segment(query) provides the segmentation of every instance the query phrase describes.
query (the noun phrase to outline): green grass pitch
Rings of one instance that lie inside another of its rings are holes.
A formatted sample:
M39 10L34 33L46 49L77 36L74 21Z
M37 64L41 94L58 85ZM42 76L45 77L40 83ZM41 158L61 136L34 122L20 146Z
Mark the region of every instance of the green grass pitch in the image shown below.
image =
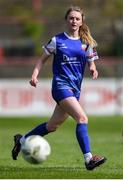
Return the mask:
M34 127L44 121L48 118L39 118L35 117L27 118L0 118L0 179L115 179L123 179L123 139L122 135L123 125L123 116L117 116L111 117L106 116L104 117L89 117L89 133L91 140L91 145L93 154L103 155L107 157L107 162L103 165L99 167L92 171L86 171L84 164L83 157L76 139L75 132L75 127L76 125L73 119L68 119L57 131L46 136L45 137L49 142L52 148L52 152L48 159L43 164L37 165L32 165L27 163L20 155L17 161L13 161L11 157L11 151L13 144L13 135L19 132L23 134L30 130Z

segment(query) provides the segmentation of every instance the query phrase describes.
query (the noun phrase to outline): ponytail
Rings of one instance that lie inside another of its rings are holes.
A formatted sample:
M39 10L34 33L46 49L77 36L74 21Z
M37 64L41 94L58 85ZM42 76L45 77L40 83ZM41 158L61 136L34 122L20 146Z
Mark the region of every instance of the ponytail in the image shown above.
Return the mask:
M91 35L89 27L83 22L82 26L80 27L79 32L80 37L84 43L88 44L92 47L93 47L97 46L97 42L95 41Z

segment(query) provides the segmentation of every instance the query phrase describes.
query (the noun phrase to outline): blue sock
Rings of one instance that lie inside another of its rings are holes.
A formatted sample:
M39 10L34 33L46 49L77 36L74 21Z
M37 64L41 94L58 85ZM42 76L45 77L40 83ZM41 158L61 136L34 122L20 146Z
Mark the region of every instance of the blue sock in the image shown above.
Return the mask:
M43 123L39 125L31 131L25 135L25 139L26 138L29 136L34 135L38 135L43 136L49 133L46 127L46 123L47 125L46 121L45 123Z
M90 147L90 142L88 134L88 129L87 124L77 124L76 129L76 136L79 143L81 149L84 155L85 154L89 152L91 152Z

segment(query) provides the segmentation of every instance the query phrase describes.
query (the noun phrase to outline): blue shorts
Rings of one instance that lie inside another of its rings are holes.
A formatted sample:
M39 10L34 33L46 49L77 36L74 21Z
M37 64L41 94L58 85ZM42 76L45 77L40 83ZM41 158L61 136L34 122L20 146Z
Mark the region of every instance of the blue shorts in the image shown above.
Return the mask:
M80 97L80 91L75 91L72 89L52 89L52 95L54 100L58 103L60 103L58 102L66 98L71 97L75 97L78 101Z

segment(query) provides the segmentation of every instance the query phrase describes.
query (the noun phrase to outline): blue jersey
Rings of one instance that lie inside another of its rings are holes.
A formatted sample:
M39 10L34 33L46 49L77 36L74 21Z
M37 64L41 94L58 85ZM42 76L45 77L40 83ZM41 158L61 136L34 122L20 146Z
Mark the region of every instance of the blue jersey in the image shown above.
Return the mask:
M62 89L72 89L76 91L80 91L81 87L81 83L83 78L85 67L87 61L92 61L98 59L98 56L96 51L95 48L91 48L88 44L84 44L80 38L73 38L69 37L66 33L61 33L52 38L46 46L44 46L45 52L48 54L52 54L54 55L53 66L53 88Z

